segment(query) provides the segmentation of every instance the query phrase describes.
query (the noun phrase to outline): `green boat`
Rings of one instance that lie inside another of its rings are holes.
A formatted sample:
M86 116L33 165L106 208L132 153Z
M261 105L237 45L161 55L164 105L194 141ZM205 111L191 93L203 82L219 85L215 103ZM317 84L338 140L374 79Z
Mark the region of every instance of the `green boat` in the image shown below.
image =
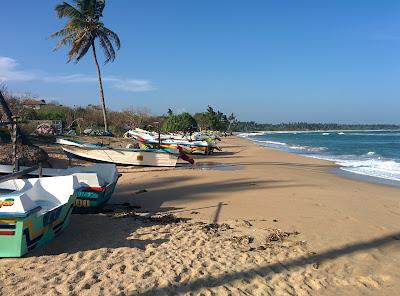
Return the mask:
M68 226L70 218L76 197L74 191L79 186L76 176L69 176L51 177L36 179L26 179L25 185L19 191L13 191L12 187L15 180L8 181L1 187L4 189L10 188L11 193L4 193L0 194L0 257L20 257L34 249L44 245L57 236Z

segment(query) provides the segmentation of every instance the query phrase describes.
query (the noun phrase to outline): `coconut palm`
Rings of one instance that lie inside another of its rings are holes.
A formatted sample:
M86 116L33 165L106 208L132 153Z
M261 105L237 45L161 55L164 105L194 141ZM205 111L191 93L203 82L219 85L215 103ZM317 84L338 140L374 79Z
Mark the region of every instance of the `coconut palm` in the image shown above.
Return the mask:
M108 131L107 116L100 67L97 59L96 48L96 40L104 52L105 58L105 63L113 62L115 58L115 54L114 45L118 50L120 47L120 41L118 35L109 29L100 21L105 4L105 0L74 0L75 6L65 2L56 6L55 9L59 18L68 18L68 22L64 28L50 35L50 38L58 37L61 38L56 45L55 50L65 45L70 47L68 55L68 62L75 60L76 64L91 48L97 70L99 86L100 101L102 107L105 131Z

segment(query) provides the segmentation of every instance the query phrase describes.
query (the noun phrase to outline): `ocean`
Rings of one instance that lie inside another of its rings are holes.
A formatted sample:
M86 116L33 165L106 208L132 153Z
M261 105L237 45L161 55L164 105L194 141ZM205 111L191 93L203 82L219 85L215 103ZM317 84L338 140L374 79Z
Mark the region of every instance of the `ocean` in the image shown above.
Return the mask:
M400 186L400 131L322 131L318 132L268 132L242 133L238 135L247 138L262 146L321 159L333 161L340 166L340 170L360 176L367 176L380 183L386 183Z

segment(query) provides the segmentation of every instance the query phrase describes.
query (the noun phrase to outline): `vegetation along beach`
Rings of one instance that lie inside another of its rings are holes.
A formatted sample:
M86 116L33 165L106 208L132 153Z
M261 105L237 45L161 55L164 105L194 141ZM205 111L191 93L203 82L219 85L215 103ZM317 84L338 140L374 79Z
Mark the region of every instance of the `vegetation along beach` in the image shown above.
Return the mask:
M363 295L399 295L400 285L400 123L398 118L400 65L398 29L400 5L396 2L357 1L322 3L263 1L201 1L120 1L88 0L46 1L1 2L2 11L8 11L0 20L3 31L0 52L0 295Z

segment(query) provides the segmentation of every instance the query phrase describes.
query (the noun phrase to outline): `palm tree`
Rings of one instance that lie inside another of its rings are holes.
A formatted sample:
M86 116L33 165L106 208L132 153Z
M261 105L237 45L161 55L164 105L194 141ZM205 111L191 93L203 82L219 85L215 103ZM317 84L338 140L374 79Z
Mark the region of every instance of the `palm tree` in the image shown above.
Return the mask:
M106 109L100 67L97 58L95 42L97 40L105 55L105 63L113 62L115 58L115 54L114 45L118 50L120 47L120 41L118 35L106 27L100 20L105 4L105 0L74 0L75 6L69 4L65 2L56 6L55 9L59 18L68 18L69 20L64 28L50 35L50 38L59 37L61 38L55 47L55 50L64 45L69 46L68 61L75 60L76 64L88 52L91 47L93 56L97 70L99 86L100 99L103 113L104 125L105 131L108 131L108 127Z

